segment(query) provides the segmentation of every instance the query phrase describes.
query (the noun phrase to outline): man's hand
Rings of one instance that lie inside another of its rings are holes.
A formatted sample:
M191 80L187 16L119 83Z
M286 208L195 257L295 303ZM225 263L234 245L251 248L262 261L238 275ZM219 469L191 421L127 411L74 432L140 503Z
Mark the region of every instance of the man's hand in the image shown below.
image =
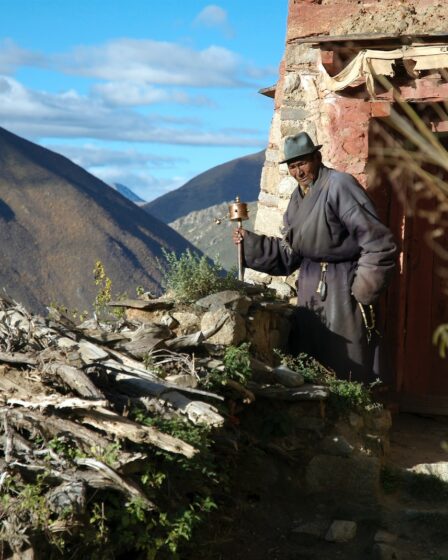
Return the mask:
M241 243L242 243L243 240L246 232L243 228L236 228L233 232L233 242L237 245Z

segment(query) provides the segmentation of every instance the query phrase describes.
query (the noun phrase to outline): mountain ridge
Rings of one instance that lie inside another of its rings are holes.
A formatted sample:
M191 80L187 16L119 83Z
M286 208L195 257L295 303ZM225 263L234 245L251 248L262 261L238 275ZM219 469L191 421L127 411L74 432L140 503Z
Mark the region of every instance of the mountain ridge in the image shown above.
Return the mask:
M162 275L157 264L157 258L163 258L162 250L181 252L193 246L166 224L146 212L99 179L65 157L18 136L0 127L0 234L3 241L0 245L0 257L3 267L0 271L0 287L4 287L9 295L34 310L42 312L52 300L71 308L87 308L93 302L96 292L93 280L93 269L97 260L101 261L113 283L113 289L116 293L130 290L141 285L150 290L160 292Z
M265 152L261 151L256 153L234 159L214 167L196 176L179 188L169 192L146 204L142 205L143 209L166 223L171 223L179 218L184 217L191 212L200 210L234 200L238 195L243 202L252 202L258 199L261 172L265 157Z

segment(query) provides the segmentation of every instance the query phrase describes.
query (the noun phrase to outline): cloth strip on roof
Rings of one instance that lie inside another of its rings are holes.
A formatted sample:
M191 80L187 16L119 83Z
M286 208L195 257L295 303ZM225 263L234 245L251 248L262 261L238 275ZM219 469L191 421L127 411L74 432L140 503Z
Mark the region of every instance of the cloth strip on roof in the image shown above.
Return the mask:
M448 68L448 45L426 46L414 45L388 51L367 49L360 52L338 75L331 77L322 66L324 78L323 86L330 91L340 91L350 86L354 86L364 82L370 95L374 97L374 75L393 76L394 72L393 66L396 61L402 59L407 72L413 78L418 77L418 72L425 70Z

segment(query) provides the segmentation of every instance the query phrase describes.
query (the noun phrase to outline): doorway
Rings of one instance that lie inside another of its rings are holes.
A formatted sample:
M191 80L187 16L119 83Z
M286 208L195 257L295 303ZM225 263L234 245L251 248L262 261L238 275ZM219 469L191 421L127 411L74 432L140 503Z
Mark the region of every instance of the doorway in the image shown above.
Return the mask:
M369 135L369 182L368 189L377 206L381 219L390 227L399 245L399 267L383 304L385 323L384 327L385 335L384 345L393 376L393 385L397 393L401 411L448 415L448 358L442 358L437 347L433 343L433 334L438 326L448 322L448 295L445 291L448 283L440 276L448 264L437 251L437 245L430 243L431 234L437 225L436 212L439 206L435 197L430 196L422 183L420 190L415 188L421 179L409 169L398 170L386 162L379 164L377 158L378 148L390 148L395 139L384 133L385 127L379 118L370 122ZM436 243L448 250L447 227L442 229ZM425 165L425 169L448 181L448 174ZM447 148L448 140L446 135L440 135L440 140ZM436 224L431 223L432 218L436 220Z

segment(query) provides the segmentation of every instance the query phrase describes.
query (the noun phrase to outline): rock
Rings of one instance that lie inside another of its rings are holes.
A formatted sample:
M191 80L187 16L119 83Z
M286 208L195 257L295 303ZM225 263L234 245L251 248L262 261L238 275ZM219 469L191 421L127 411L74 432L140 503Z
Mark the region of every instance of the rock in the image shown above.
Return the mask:
M423 475L432 476L437 478L443 482L448 483L448 462L442 461L435 463L425 463L419 464L411 468L407 469L410 472Z
M341 457L319 454L313 457L306 468L306 481L310 492L321 494L323 498L327 498L331 501L341 502L354 510L366 512L370 509L375 510L378 504L380 495L380 471L381 463L377 458L353 454L349 457Z
M364 437L365 449L370 452L374 455L378 457L384 457L388 452L390 448L389 440L385 437L380 436L376 434L367 433Z
M363 419L360 415L353 412L350 412L348 419L350 426L357 431L361 431L364 426L364 421Z
M164 325L173 330L179 326L179 324L177 320L173 318L170 314L166 314L161 316L158 322L162 325Z
M402 560L403 556L400 551L393 547L387 544L381 543L376 543L373 548L373 560Z
M226 315L227 319L219 331L208 339L208 342L213 344L232 345L237 345L245 340L246 336L246 325L243 317L237 313L223 306L219 307L215 307L203 315L201 322L201 329L203 333L211 329Z
M12 557L11 556L9 560L35 560L36 556L35 556L33 548L29 548L25 550L21 550L20 552L15 552Z
M111 301L107 304L109 308L110 307L123 307L136 309L149 311L162 310L166 310L174 308L174 302L163 298L159 298L157 299L148 300L134 299L125 299L118 301Z
M283 365L273 368L272 372L275 380L286 387L298 387L304 385L304 380L303 376L299 373Z
M375 432L381 433L385 433L389 431L392 425L392 419L391 412L386 409L377 409L365 415L365 420L367 427L371 430Z
M325 422L322 418L318 417L307 416L303 416L298 418L294 423L298 430L304 430L314 432L317 437L322 437L322 433L325 427Z
M356 535L357 525L354 521L335 520L331 525L325 537L325 541L342 543L347 542L353 539Z
M348 443L346 439L343 436L333 435L325 437L319 446L319 450L323 453L330 455L343 457L347 457L351 455L354 451L354 447Z
M329 395L328 387L315 385L307 384L297 388L290 388L275 386L261 386L256 383L248 382L248 388L257 396L270 399L288 401L313 401L326 399Z
M398 536L382 529L379 529L374 536L374 541L377 543L382 543L391 544L397 540Z
M165 381L180 387L189 388L195 388L198 384L197 380L194 376L186 374L176 374L174 375L170 375L165 378Z
M190 312L173 312L172 315L173 319L178 323L181 335L190 334L198 330L200 325L200 321L199 317L195 314Z
M328 528L328 521L322 520L316 520L318 521L313 521L299 524L292 529L293 534L294 533L308 535L313 536L317 538L323 538L327 532Z
M127 308L125 314L126 319L130 321L136 321L144 323L149 323L153 322L157 320L159 315L159 311L150 311L139 309L131 308Z
M236 311L244 315L247 313L252 301L246 296L235 290L226 290L224 291L209 295L196 301L196 305L199 307L210 310L215 307L220 306Z
M47 494L46 499L48 507L52 511L60 514L68 511L79 514L84 512L86 504L86 487L83 481L72 481L70 482L65 482L56 487L51 489Z
M277 297L284 300L288 300L296 295L295 291L288 283L279 281L275 280L269 284L269 288L274 290Z
M262 292L268 283L272 280L272 276L265 273L259 272L252 269L246 269L245 272L245 278L246 282L248 282L261 285L260 286Z
M274 365L275 357L272 350L275 348L286 351L291 327L291 321L285 312L288 307L286 304L281 304L281 312L271 311L260 306L253 309L247 319L247 340L250 342L253 353L262 361L270 365Z

